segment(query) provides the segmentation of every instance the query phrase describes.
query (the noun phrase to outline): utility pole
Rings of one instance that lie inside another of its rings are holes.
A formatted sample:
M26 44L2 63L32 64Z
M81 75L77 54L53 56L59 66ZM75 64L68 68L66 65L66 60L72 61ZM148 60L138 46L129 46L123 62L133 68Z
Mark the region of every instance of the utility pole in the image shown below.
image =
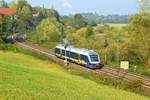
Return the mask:
M63 22L60 21L61 25L61 39L63 40L65 52L65 57L67 57L67 50L66 50L68 46L69 42L68 44L68 39L67 38L64 34L64 26ZM65 62L68 67L69 62L68 64L67 58L65 58Z
M107 54L108 42L106 38L105 40L104 46L105 50L105 63L107 66Z
M66 50L68 46L68 44L66 42L64 47L65 49L65 57L68 57L67 56L67 50ZM65 62L67 65L68 67L68 63L67 58L65 58Z
M67 37L63 36L63 39L62 39L64 43L65 55L65 57L66 57L67 57L67 51L68 50L66 50L68 46L68 42ZM65 63L68 65L68 63L67 58L66 58L65 58Z

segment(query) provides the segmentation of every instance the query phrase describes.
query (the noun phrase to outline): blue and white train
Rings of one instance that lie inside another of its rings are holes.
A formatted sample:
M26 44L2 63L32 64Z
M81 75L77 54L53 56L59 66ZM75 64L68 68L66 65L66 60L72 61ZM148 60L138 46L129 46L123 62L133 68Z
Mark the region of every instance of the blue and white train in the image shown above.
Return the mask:
M69 60L68 61L76 63L87 67L93 69L97 68L101 68L102 66L102 64L100 62L100 58L98 54L92 50L81 49L75 48L71 46L68 46L65 50L64 46L65 48L65 45L60 44L62 45L57 45L55 48L55 55L60 58L65 59Z

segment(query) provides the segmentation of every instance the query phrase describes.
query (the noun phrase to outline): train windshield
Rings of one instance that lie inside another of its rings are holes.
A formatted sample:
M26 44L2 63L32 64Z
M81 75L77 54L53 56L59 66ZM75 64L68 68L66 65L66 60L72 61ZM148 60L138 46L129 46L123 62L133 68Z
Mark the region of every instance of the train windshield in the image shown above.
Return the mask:
M98 56L99 55L90 55L90 58L92 62L98 62L99 61Z

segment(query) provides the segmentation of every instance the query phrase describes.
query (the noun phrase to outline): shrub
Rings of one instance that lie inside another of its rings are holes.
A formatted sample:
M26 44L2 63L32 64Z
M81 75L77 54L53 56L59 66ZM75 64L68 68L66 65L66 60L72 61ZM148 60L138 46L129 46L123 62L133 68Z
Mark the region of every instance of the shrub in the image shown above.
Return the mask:
M125 88L127 89L131 89L129 90L136 92L140 92L142 88L143 81L142 80L138 80L134 79L130 81L129 81L125 84Z
M1 38L0 40L0 50L5 50L6 47L4 42Z

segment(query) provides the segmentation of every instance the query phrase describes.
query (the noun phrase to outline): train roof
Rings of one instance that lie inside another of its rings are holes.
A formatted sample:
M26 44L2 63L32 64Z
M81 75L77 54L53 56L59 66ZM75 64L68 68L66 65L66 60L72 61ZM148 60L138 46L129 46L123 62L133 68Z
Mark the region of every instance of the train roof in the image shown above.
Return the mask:
M69 46L65 49L68 51L75 52L73 53L78 53L84 55L95 55L93 54L97 55L97 53L92 50L88 50L84 48L81 49L77 48L72 47L74 46ZM59 45L58 45L55 47L61 49L65 50L64 46L65 48L65 45L61 44Z

